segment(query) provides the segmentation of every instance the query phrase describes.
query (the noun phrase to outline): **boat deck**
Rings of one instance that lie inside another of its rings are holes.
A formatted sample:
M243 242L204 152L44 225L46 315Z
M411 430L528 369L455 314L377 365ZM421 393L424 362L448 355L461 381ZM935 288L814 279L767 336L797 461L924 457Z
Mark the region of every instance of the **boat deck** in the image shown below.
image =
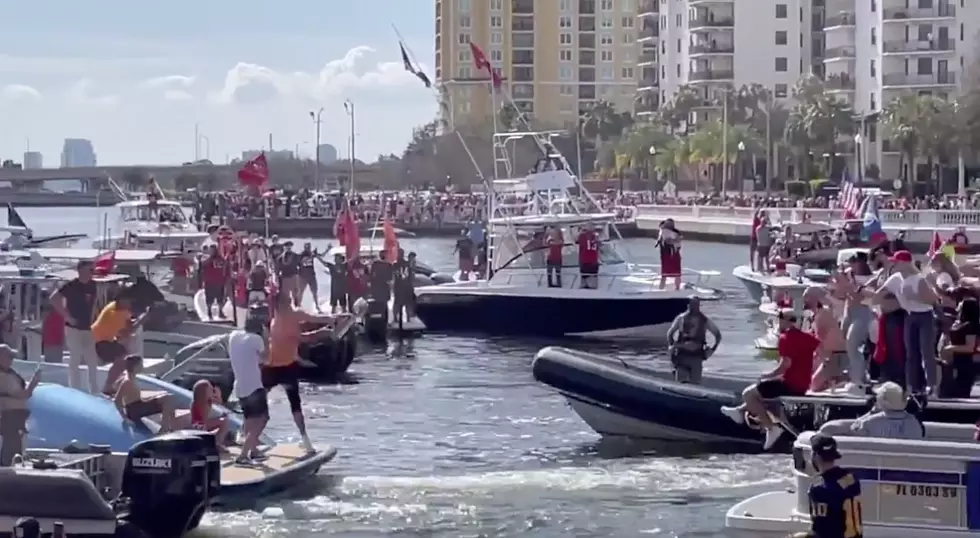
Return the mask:
M311 456L297 443L284 443L276 445L264 453L268 456L267 460L246 465L234 463L234 459L240 455L240 446L228 447L228 453L222 455L222 466L221 477L222 485L230 485L262 481L271 474L278 473Z

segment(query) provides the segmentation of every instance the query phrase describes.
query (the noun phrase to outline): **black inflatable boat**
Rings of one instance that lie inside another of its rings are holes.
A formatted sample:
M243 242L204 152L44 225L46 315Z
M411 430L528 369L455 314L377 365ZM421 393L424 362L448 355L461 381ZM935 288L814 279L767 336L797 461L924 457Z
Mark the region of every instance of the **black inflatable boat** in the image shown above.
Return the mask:
M596 432L606 437L626 437L639 440L672 441L727 445L755 451L762 449L762 435L756 428L734 422L720 412L720 407L738 405L742 390L756 379L706 374L701 385L682 384L673 381L671 373L636 366L622 361L560 347L548 347L538 351L531 369L536 380L555 389L566 397L573 410ZM780 399L772 404L776 412L781 404L793 429L797 431L814 430L825 421L860 416L872 408L870 399L836 395L815 395ZM933 422L974 423L980 416L980 400L935 400L928 403L920 418ZM790 440L787 434L777 449L788 449Z

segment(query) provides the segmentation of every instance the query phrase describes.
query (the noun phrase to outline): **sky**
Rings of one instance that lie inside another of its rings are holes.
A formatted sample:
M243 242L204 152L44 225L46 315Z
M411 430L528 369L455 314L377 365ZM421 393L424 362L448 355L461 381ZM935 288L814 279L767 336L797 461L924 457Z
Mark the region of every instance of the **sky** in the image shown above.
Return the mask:
M21 161L26 149L43 152L45 167L58 166L64 138L91 139L101 165L178 164L195 158L195 125L199 133L199 157L222 163L248 149L269 149L271 133L273 149L298 149L301 155L313 156L317 129L308 112L322 109L321 142L334 145L342 159L347 155L351 120L344 110L345 98L354 102L356 157L371 162L380 154L400 154L411 137L412 128L435 118L438 109L434 94L403 69L394 24L425 71L433 78L434 46L434 3L430 0L233 0L170 0L164 6L126 0L46 0L42 2L12 2L4 6L4 28L0 35L0 158Z

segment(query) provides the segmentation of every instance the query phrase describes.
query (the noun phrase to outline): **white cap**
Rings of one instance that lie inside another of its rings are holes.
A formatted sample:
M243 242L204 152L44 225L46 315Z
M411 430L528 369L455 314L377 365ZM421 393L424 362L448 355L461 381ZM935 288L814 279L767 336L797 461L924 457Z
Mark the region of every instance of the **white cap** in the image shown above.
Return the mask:
M904 391L897 383L891 382L885 382L874 389L877 406L880 410L887 411L899 411L906 409L906 401Z

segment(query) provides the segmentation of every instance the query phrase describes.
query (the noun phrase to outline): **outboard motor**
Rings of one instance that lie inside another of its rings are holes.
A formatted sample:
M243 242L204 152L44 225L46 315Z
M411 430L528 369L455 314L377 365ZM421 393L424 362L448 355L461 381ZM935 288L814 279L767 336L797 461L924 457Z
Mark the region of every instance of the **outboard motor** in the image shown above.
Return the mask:
M122 508L124 520L150 536L157 538L173 538L195 529L220 488L220 458L215 437L209 432L187 430L162 435L138 443L128 453L117 508Z
M268 328L271 321L270 309L268 303L263 301L261 302L251 303L248 308L247 315L248 320L256 319L261 320L264 327Z
M371 298L367 300L368 306L367 312L364 319L364 325L366 336L369 342L377 344L381 344L387 342L388 325L389 325L387 302Z

